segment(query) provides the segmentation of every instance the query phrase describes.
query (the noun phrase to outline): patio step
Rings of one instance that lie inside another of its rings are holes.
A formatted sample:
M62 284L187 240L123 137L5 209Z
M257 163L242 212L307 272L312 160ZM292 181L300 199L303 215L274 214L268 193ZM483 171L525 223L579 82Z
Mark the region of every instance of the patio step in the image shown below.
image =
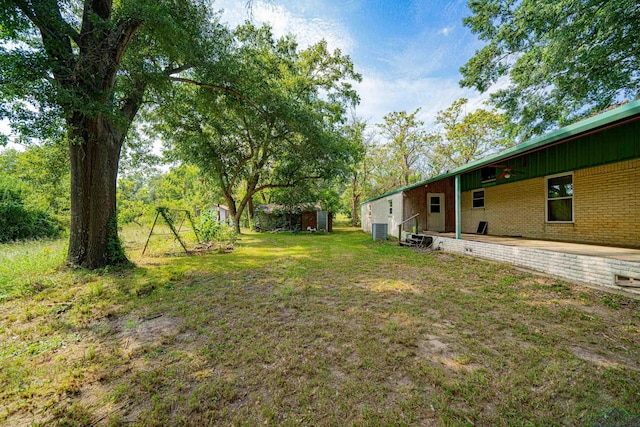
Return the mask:
M398 243L402 246L417 247L421 248L425 247L429 247L433 241L433 237L420 234L411 234L406 241L401 241Z

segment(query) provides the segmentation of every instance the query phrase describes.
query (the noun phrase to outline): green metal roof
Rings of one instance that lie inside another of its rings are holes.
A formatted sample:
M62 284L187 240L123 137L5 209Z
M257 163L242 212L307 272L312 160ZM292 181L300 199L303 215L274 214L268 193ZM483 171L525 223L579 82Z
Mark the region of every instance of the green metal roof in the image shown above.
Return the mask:
M640 114L640 101L635 101L619 107L580 121L547 134L509 148L493 155L472 162L468 164L453 170L451 173L458 174L503 160L556 142L576 136L636 115Z
M363 204L378 200L398 193L408 189L412 187L414 184L407 186L396 189L370 199L364 201L360 203L360 206L364 205Z
M374 198L369 199L361 203L362 204L371 202L404 191L480 168L530 151L539 149L551 144L574 137L640 114L640 100L638 100L621 106L567 126L547 134L509 148L489 156L472 162L448 172L417 183L402 187Z

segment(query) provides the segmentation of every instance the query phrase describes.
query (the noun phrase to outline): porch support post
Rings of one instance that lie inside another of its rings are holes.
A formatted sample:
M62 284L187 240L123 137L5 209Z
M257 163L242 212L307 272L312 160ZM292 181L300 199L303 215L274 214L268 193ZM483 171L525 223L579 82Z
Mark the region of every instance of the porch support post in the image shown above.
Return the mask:
M461 239L461 188L460 175L455 175L455 221L456 239Z

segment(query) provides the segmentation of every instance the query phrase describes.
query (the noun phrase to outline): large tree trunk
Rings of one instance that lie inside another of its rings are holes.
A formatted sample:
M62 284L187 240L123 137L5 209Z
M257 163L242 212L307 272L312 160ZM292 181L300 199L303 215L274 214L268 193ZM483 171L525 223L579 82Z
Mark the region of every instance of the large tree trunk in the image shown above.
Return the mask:
M351 223L352 227L357 227L358 223L359 211L359 195L353 195L352 198L352 214Z
M71 222L68 255L68 263L74 265L92 269L127 262L117 231L116 200L116 186L118 166L123 139L123 134L114 127L110 120L100 116L89 118L75 118L70 130L71 186Z
M249 225L250 229L251 228L253 224L252 225L254 208L253 201L253 197L250 197L247 204L247 213Z
M235 216L234 214L234 227L235 231L237 234L241 234L240 219L241 221L241 212L237 212Z
M358 183L357 173L354 173L352 179L352 202L351 219L351 223L352 227L356 227L358 220L358 208L359 208L358 204L360 195L357 193Z
M233 205L236 210L234 216L234 221L235 229L238 234L242 234L241 233L240 223L242 214L247 206L250 205L250 210L249 217L250 219L253 212L253 203L252 198L255 193L256 188L258 180L258 176L254 176L247 184L246 194L240 202L239 206Z
M229 208L230 214L232 216L236 233L241 234L240 223L241 210L237 209L236 201L231 194L228 188L223 188L223 191L225 199Z

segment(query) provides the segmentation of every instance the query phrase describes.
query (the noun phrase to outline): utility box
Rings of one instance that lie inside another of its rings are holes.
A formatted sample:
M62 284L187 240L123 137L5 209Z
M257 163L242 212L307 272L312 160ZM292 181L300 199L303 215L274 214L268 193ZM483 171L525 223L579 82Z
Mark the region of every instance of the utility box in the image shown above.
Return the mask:
M373 223L372 226L372 232L373 240L387 240L388 238L388 224L386 223Z

